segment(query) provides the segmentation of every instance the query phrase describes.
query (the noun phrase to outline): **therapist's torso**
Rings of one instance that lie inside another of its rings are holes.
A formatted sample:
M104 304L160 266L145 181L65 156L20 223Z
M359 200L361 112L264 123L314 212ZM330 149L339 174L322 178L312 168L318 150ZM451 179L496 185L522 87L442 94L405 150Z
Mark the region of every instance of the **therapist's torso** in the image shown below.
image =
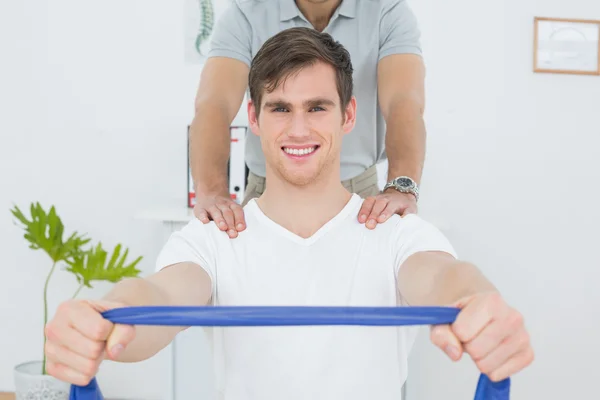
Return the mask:
M385 159L385 122L378 104L377 75L377 64L380 59L390 54L403 53L421 54L418 28L414 16L404 0L343 0L324 30L346 47L351 56L354 70L354 93L357 99L357 115L355 129L343 139L341 155L341 179L346 180L357 176L370 167ZM294 27L313 27L297 8L294 0L234 0L232 5L217 22L211 43L209 57L216 56L232 57L249 63L266 40L282 30ZM265 176L265 161L259 137L248 133L246 140L245 159L250 171L259 176Z

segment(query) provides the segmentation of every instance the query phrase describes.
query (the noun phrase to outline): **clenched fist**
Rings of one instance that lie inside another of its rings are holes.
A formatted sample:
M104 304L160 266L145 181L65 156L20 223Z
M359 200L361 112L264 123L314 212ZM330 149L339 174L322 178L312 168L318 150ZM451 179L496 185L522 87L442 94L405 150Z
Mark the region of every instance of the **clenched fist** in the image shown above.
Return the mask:
M431 327L431 339L433 343L447 353L450 358L455 361L459 360L463 353L468 353L480 371L485 374L493 381L501 381L520 371L532 363L534 354L522 315L516 310L508 306L501 296L497 293L492 293L479 294L466 298L452 305L461 309L454 323L450 325L442 325Z
M97 373L100 363L106 358L115 360L123 349L132 341L135 336L134 326L122 325L116 325L102 317L101 312L124 306L123 304L99 301L70 300L61 304L58 308L55 317L45 326L46 343L45 348L47 373L62 381L81 386L87 385Z

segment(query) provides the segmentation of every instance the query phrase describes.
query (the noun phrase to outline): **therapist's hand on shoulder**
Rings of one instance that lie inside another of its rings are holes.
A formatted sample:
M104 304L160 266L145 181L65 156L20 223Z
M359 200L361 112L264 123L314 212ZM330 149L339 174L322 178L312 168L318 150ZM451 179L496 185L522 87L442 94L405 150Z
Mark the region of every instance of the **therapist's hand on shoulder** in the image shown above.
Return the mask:
M374 229L380 223L387 221L392 215L396 214L403 216L412 213L417 214L417 202L415 196L409 193L402 193L392 189L386 191L375 196L371 196L365 199L358 215L358 219L360 223L364 223L367 228Z
M485 374L494 382L500 381L513 375L530 365L534 358L534 352L530 342L530 338L524 323L523 316L516 310L508 305L497 291L475 295L465 298L452 305L461 309L454 323L450 325L440 325L431 327L431 341L448 355L454 361L458 361L464 353L468 354L481 372Z
M244 215L244 211L242 207L228 196L222 195L203 195L197 197L197 201L194 207L194 214L199 220L206 224L213 220L220 230L227 232L230 238L238 237L238 233L244 230L246 226Z
M101 363L105 359L116 360L123 350L135 337L135 327L127 325L114 324L102 317L101 313L107 310L124 306L120 303L101 301L69 300L59 306L54 317L45 327L46 342L44 350L46 357L46 372L58 379L75 385L84 386L88 384L96 374Z

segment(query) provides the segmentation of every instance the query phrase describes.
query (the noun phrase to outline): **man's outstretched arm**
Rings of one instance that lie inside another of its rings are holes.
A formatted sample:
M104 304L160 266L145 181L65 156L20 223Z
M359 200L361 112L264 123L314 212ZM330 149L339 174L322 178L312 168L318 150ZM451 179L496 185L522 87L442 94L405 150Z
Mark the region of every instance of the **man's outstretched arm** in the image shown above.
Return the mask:
M209 303L211 296L211 280L208 274L199 266L192 263L179 263L165 268L146 278L135 278L122 281L116 284L102 300L131 306L201 306ZM173 341L176 335L188 327L156 326L145 326L141 325L135 327L135 337L123 350L114 361L124 362L137 362L150 358ZM108 343L107 348L111 348L112 343Z
M87 385L96 374L99 366L105 358L122 362L136 362L150 358L170 343L178 333L187 327L137 326L114 324L102 317L101 313L110 309L129 306L180 305L206 305L211 297L211 281L208 274L197 265L189 263L181 263L167 267L147 278L134 278L121 281L101 300L71 300L64 302L59 306L55 315L45 328L47 340L45 344L46 370L49 374L63 381L79 385Z
M410 305L450 305L468 296L484 293L497 293L497 289L473 264L458 260L448 253L442 252L418 252L409 257L398 270L399 291Z
M435 305L459 307L461 310L455 322L449 326L434 326L431 331L431 341L446 353L454 362L462 357L463 352L469 354L481 372L486 374L494 381L500 381L516 373L531 364L534 357L528 334L521 314L506 303L496 288L473 264L457 260L449 254L440 252L419 252L409 257L400 267L398 274L399 291L410 305Z

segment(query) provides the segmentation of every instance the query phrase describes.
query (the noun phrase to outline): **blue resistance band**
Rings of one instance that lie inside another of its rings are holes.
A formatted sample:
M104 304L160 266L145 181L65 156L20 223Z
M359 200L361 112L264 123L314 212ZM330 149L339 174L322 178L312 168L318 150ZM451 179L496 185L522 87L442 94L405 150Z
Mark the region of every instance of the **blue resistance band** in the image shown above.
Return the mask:
M456 308L446 307L334 307L290 306L202 306L198 307L188 306L144 306L112 309L101 314L104 318L114 323L134 325L238 327L243 326L313 326L322 325L397 326L450 324L454 322L460 310ZM509 400L510 388L510 378L497 382L491 381L485 374L481 374L477 386L474 400ZM86 386L71 385L70 400L105 400L95 378Z

